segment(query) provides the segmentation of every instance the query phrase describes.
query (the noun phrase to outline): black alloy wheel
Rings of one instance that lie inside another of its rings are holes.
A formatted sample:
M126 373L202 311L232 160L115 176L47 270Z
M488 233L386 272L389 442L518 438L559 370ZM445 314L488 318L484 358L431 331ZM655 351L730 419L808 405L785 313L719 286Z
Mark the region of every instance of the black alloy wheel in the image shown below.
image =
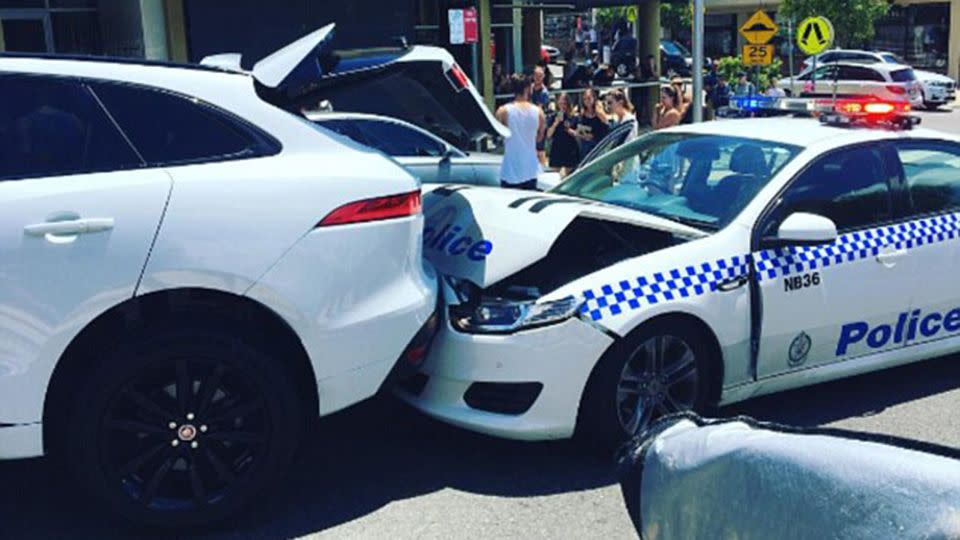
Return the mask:
M64 446L76 472L91 491L106 503L106 507L133 521L151 525L179 527L217 522L239 511L282 474L294 454L302 424L296 388L280 363L231 333L195 331L183 332L160 332L120 347L110 359L101 363L74 405L73 417Z

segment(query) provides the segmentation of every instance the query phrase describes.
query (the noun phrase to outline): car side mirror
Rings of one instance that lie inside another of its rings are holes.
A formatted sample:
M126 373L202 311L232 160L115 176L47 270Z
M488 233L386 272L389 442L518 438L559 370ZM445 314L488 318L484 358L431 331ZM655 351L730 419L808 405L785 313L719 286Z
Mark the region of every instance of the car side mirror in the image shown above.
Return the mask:
M765 239L765 244L772 245L819 245L834 242L838 237L836 224L830 219L820 215L802 212L797 212L789 215L780 225L775 237Z
M456 152L451 148L447 147L442 155L441 162L450 162L452 158L456 156Z

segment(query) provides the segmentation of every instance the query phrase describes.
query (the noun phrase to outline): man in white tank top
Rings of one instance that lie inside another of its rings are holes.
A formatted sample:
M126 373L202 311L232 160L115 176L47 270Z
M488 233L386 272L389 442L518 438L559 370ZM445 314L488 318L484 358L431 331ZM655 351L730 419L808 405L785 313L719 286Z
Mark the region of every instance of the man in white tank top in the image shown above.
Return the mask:
M505 141L505 150L500 175L502 187L520 189L535 190L537 185L537 177L542 169L537 155L537 143L544 138L546 124L543 110L530 102L532 82L528 77L520 75L512 75L510 81L515 98L511 103L501 106L496 113L496 118L510 129L511 135Z

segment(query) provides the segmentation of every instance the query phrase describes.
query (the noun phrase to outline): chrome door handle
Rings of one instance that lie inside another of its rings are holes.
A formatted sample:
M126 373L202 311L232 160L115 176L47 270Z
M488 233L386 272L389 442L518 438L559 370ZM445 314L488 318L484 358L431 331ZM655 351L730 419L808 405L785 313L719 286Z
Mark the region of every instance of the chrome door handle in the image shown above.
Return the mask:
M895 265L898 260L907 254L907 250L903 248L887 251L880 251L876 256L877 262L886 266L891 267Z
M25 233L32 236L37 236L54 235L67 236L107 231L113 229L114 225L114 218L87 218L73 220L48 222L28 225L24 228Z

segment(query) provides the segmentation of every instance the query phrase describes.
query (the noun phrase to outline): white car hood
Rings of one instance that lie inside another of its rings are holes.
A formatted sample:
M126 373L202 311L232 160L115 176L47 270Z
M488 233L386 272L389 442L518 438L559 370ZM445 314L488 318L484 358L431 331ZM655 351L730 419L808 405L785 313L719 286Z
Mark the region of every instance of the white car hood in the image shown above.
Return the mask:
M707 235L702 231L642 212L577 198L546 193L506 189L464 186L425 187L423 206L426 223L424 231L424 255L441 274L468 280L484 289L520 271L545 257L558 237L578 216L623 223L698 239Z
M914 69L914 73L917 79L922 82L954 82L951 78L938 73L921 70Z

